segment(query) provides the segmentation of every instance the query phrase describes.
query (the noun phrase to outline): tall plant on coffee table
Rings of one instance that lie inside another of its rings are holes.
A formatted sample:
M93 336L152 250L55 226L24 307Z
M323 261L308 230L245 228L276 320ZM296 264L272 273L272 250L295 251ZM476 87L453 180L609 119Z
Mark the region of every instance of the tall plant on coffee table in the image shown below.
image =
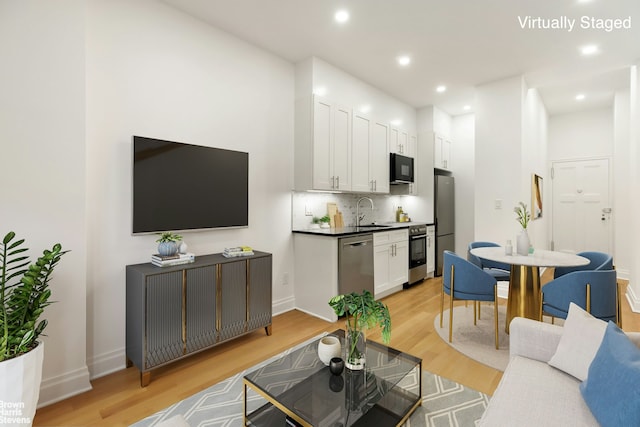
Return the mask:
M362 294L354 293L339 295L330 299L329 304L338 316L346 316L346 355L345 366L354 370L363 369L365 361L364 336L364 331L369 328L380 327L383 341L386 345L390 342L391 326L390 314L387 306L380 301L376 301L370 291L364 290Z

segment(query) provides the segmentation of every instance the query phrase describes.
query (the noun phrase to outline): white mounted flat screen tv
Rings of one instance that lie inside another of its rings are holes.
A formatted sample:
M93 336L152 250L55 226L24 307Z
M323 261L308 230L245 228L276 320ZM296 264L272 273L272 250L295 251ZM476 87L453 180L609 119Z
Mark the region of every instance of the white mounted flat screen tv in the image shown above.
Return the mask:
M170 231L179 231L248 226L248 174L249 168L248 153L137 136L133 136L133 234L137 234Z

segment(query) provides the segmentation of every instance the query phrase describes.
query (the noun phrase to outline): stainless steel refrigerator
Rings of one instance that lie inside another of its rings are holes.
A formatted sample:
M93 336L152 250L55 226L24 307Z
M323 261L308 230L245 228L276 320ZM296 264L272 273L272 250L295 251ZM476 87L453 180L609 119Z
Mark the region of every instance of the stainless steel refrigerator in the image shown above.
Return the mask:
M435 175L435 191L434 189L435 209L436 243L436 269L435 276L441 276L443 268L443 250L455 251L455 227L454 178L451 176Z

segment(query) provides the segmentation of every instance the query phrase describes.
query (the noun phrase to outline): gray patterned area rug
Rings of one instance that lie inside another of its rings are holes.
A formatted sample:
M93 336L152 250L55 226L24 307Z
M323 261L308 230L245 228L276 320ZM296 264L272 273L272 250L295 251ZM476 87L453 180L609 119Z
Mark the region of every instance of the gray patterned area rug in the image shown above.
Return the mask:
M239 427L243 426L243 377L248 373L262 367L300 347L320 338L318 336L256 366L224 380L194 395L168 407L132 425L134 427L141 427L167 425L185 425L184 420L191 427L200 426ZM475 426L485 411L489 398L484 394L447 379L423 370L422 387L423 401L405 424L406 427L416 427ZM249 389L247 406L249 412L265 404L264 399ZM403 379L409 387L418 384L417 374ZM178 419L184 424L172 422ZM318 357L311 354L308 357Z

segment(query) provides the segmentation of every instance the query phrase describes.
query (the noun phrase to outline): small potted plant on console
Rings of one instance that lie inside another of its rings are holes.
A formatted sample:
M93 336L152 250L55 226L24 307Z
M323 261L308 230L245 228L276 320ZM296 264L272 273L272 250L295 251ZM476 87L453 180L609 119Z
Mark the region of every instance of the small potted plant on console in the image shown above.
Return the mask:
M164 232L160 234L160 237L155 241L160 244L158 246L158 253L162 256L171 256L177 254L179 249L182 236L171 232Z

